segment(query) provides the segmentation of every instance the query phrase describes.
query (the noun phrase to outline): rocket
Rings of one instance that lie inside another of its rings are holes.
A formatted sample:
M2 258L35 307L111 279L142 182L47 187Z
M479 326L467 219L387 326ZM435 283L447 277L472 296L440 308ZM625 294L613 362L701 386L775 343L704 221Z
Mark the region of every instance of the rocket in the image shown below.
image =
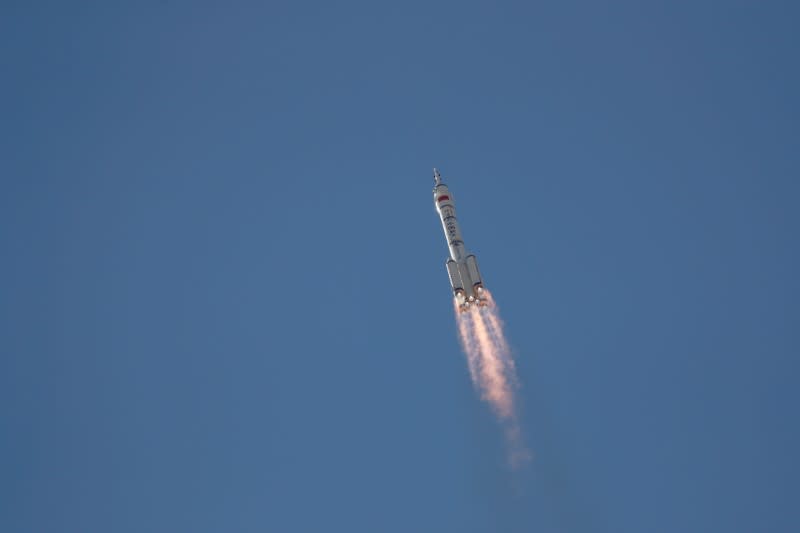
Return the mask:
M446 267L449 277L451 286L459 311L466 311L473 305L483 306L488 305L475 255L467 253L456 216L454 200L447 186L442 181L440 173L434 167L434 183L433 194L434 204L440 218L448 245L450 256L446 261Z

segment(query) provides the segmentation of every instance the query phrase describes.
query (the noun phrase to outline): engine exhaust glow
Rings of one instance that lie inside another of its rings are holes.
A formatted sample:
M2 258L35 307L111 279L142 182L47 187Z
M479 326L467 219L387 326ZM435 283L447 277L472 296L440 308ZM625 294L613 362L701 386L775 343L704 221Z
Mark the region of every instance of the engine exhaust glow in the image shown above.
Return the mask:
M530 454L523 441L515 407L515 390L518 386L514 361L505 336L498 309L489 291L483 288L484 305L471 305L464 307L454 300L456 318L460 340L465 353L471 378L482 399L487 402L498 419L504 427L510 465L515 468L522 466L530 460Z

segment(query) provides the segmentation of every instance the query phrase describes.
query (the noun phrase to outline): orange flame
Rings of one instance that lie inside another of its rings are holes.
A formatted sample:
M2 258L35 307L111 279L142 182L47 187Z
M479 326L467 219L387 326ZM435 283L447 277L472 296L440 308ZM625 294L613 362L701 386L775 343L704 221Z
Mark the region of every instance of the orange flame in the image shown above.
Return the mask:
M456 316L461 343L467 357L468 366L473 383L483 399L487 402L505 427L506 440L509 451L509 461L512 467L519 467L526 463L530 457L523 441L515 410L514 388L518 385L515 367L497 307L489 291L484 289L487 305L482 307L472 305L463 311L459 310L458 302L455 302Z

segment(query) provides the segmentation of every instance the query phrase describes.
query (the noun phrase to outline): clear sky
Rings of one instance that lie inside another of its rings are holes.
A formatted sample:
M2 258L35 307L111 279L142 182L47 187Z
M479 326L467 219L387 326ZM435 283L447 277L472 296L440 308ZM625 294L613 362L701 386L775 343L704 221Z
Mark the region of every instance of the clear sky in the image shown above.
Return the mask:
M12 533L117 532L792 532L800 530L799 348L800 43L795 2L246 2L8 2L0 7L0 531ZM508 471L500 428L473 390L457 340L445 267L446 247L431 199L431 167L438 165L455 195L464 236L501 308L518 363L522 428L535 460L521 472Z

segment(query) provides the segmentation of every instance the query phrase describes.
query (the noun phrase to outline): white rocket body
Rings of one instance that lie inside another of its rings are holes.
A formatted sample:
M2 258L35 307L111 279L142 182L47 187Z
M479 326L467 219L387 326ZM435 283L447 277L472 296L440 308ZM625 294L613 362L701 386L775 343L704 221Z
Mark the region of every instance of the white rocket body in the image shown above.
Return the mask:
M434 169L435 186L433 190L434 204L440 218L448 245L450 256L445 263L454 295L458 303L459 310L465 311L472 305L486 305L486 299L484 294L482 281L475 256L467 253L456 216L453 198L447 186L441 182L441 177L438 171Z

